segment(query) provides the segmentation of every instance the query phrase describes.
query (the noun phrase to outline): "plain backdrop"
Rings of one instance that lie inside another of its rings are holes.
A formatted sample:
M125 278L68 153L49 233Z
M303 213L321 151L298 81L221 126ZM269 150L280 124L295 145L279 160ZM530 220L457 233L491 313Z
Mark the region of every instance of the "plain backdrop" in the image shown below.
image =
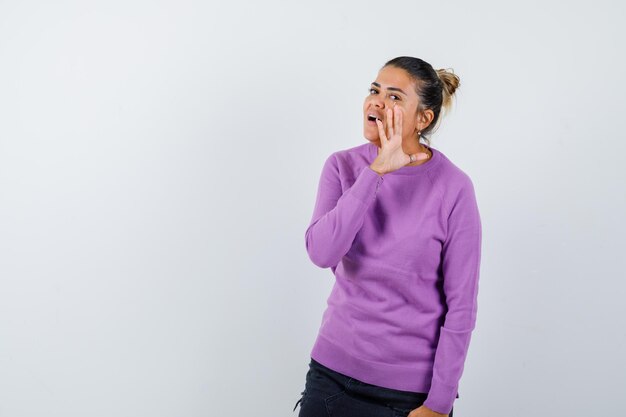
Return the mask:
M399 55L419 56L437 68L452 68L462 81L454 104L431 143L472 177L484 225L478 316L455 406L455 417L621 415L626 386L625 179L625 5L619 1L432 2L410 1L221 2L203 1L0 1L0 6L0 417L102 417L290 416L304 386L310 353L334 278L331 271L312 265L303 246L323 162L331 152L363 144L362 104L370 84L385 61Z

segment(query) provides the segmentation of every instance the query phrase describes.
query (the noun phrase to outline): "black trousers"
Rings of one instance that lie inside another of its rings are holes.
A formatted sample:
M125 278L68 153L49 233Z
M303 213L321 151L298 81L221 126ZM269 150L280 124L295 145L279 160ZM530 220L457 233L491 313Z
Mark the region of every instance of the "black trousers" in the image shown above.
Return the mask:
M422 405L428 394L396 390L365 383L330 369L311 358L308 371L306 375L305 388L295 405L293 412L300 403L300 411L298 417L407 417L409 412ZM453 408L448 416L453 417Z

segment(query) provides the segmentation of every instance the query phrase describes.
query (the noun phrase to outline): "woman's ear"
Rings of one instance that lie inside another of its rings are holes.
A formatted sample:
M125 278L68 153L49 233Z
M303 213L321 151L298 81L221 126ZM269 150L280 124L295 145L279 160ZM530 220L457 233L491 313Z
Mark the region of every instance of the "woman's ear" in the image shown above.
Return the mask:
M432 110L428 109L423 112L418 112L417 119L417 128L416 130L422 131L428 127L431 123L434 118L434 113Z

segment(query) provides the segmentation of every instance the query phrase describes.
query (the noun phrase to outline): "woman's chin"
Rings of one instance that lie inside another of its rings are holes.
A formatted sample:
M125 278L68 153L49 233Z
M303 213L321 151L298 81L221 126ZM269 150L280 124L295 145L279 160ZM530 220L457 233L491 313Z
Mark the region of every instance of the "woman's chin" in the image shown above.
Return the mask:
M379 141L379 136L378 129L374 126L369 125L369 122L366 122L366 125L364 126L363 133L365 138L370 142L374 143L378 143Z
M366 131L364 134L365 139L366 139L370 142L375 144L379 142L379 138L378 135L374 135Z

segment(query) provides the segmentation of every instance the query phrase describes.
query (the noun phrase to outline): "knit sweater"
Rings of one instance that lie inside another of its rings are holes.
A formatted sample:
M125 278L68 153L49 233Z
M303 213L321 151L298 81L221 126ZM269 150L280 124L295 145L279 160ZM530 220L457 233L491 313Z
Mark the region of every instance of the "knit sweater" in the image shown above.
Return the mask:
M312 262L322 268L331 268L335 279L310 356L325 366L363 382L398 390L428 393L425 406L440 413L449 413L455 400L477 314L477 300L481 250L481 221L471 178L438 150L425 144L432 152L432 158L418 166L406 166L381 176L369 167L377 155L377 145L368 143L332 153L325 161L319 182L313 215L305 234L306 250Z

